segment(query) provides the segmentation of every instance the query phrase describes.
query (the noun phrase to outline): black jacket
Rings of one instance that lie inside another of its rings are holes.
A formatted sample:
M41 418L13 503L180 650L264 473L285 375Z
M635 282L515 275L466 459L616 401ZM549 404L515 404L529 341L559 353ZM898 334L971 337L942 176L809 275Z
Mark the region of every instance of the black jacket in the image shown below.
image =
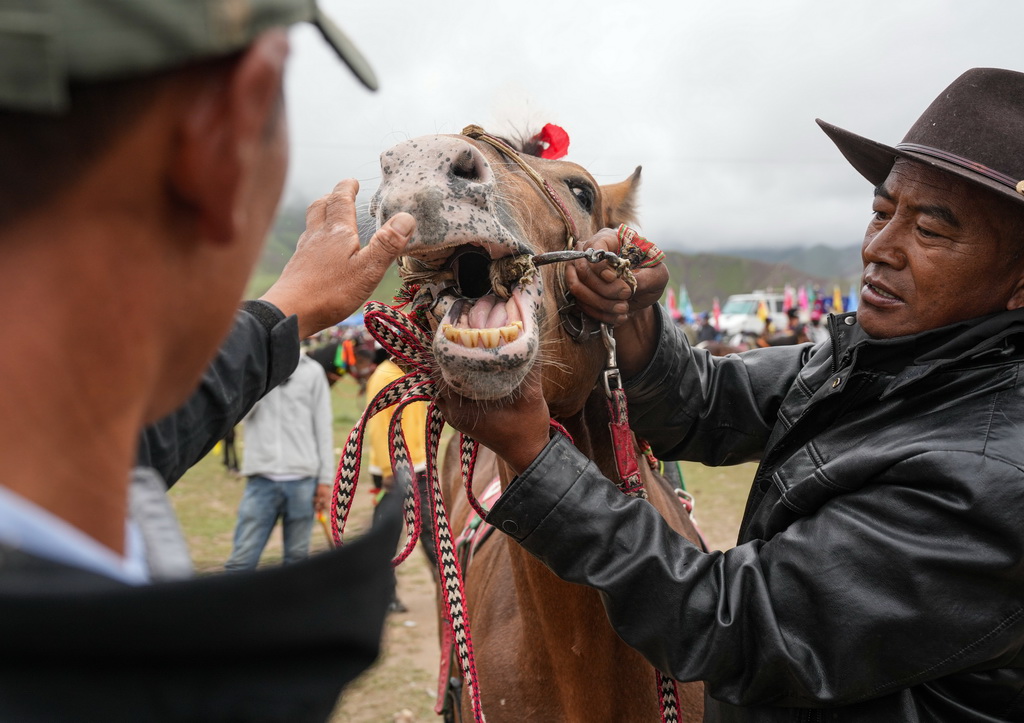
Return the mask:
M233 327L191 398L179 409L146 429L141 436L137 460L138 466L154 468L170 486L226 436L262 396L288 378L297 366L299 355L297 318L284 316L277 308L260 301L266 310L262 319L244 311L238 312Z
M664 324L658 351L650 366L629 384L631 423L660 456L720 465L760 459L735 549L705 554L671 532L647 503L626 499L566 442L558 437L501 498L488 517L564 578L600 589L616 631L661 669L682 680L706 680L708 721L1024 721L1024 391L1019 380L1024 359L1024 312L1016 310L901 339L869 340L851 315L831 318L831 343L762 349L718 359L690 348L671 324Z

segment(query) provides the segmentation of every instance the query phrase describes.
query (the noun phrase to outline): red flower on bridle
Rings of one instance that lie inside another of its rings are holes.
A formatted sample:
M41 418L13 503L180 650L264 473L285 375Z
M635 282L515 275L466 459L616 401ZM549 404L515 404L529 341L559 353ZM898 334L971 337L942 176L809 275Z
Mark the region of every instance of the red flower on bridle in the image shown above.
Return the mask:
M540 153L540 157L546 159L558 159L563 157L567 154L569 145L569 137L566 131L562 128L556 125L550 123L545 125L533 140L537 141L542 148Z

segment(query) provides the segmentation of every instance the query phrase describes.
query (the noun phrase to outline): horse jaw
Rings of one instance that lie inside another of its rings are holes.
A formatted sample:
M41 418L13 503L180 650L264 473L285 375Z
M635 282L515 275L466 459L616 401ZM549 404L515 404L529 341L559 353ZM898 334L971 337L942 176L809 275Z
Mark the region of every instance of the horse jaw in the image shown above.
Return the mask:
M473 399L495 401L510 398L523 382L536 361L543 315L542 303L543 284L539 276L533 283L516 287L507 302L489 294L473 302L450 295L441 297L437 310L443 320L435 331L432 345L435 359L444 381L460 394Z

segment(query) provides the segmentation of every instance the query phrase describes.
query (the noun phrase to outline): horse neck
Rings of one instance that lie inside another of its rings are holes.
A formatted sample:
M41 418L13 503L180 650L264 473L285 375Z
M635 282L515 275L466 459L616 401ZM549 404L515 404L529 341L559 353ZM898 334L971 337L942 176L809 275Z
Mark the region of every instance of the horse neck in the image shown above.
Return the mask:
M637 695L647 706L651 701L653 678L650 666L613 631L598 593L590 588L565 582L556 576L534 557L515 544L508 544L509 569L516 600L523 640L531 642L523 647L523 654L534 658L529 664L561 671L567 688L558 695L566 699L576 699L583 692L588 700L578 700L573 706L610 710L615 706L625 704L623 700L602 699L598 689L607 688L621 698L626 690L630 705L642 705L632 698ZM601 404L588 404L576 415L558 419L572 436L575 444L588 458L603 457L598 451L610 445L606 411L602 410L603 390L596 401ZM610 454L596 462L606 476L613 474L614 463ZM581 686L573 670L588 681L602 681L599 687ZM503 482L507 482L509 471L502 463Z

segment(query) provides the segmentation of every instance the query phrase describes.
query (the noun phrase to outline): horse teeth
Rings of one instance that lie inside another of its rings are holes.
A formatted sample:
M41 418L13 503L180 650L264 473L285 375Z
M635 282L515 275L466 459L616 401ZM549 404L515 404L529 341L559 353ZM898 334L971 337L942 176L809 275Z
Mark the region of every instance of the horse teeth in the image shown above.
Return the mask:
M515 322L513 323L502 327L498 330L502 338L507 342L515 341L519 336L522 329L522 322Z
M475 329L469 329L463 328L458 330L460 335L460 341L462 345L471 348L475 348L478 346L479 336L479 332Z
M460 342L460 335L458 329L450 324L443 324L442 330L444 335L447 340L456 343Z
M511 342L516 340L522 332L524 327L522 321L515 321L503 327L479 329L463 327L457 327L447 323L443 324L441 328L443 335L448 341L459 344L468 348L497 348L504 342Z
M485 348L495 348L499 346L501 342L501 334L499 329L495 328L479 329L479 338L481 345Z

